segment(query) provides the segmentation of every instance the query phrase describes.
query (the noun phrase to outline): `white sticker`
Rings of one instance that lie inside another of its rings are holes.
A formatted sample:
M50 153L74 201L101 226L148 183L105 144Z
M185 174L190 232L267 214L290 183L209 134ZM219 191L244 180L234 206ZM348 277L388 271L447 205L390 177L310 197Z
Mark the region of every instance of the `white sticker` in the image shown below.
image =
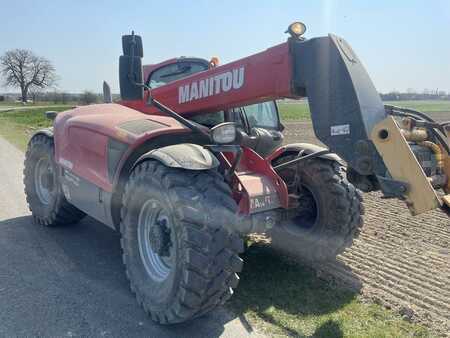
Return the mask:
M344 124L346 125L339 125L331 126L331 136L343 135L347 135L350 134L350 125L348 124Z

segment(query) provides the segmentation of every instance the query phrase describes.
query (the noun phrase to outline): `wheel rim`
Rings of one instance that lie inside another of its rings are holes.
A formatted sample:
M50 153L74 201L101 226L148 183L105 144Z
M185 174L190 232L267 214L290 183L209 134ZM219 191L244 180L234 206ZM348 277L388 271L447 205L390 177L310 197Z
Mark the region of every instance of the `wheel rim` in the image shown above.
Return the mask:
M174 265L175 253L172 226L169 215L166 210L158 200L148 200L141 208L138 221L138 243L141 260L147 273L154 281L161 282L167 279ZM155 232L155 227L164 228L169 232L164 241L160 238L156 238ZM162 255L162 245L166 250ZM160 244L158 248L155 242Z
M34 176L35 190L37 195L39 199L42 204L46 205L50 204L53 195L54 189L54 176L53 167L50 162L48 158L42 158L35 164Z
M302 184L300 193L299 204L299 213L293 219L293 223L290 230L312 230L316 224L319 218L319 211L317 199L313 191L306 186Z

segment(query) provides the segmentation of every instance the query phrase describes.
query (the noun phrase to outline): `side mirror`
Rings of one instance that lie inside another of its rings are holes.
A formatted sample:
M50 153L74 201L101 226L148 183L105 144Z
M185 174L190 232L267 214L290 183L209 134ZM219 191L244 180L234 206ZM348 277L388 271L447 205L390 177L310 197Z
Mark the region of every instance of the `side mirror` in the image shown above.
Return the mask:
M122 100L143 100L144 96L143 81L143 71L142 66L143 48L141 36L135 35L133 31L132 34L122 36L122 44L123 54L119 59L119 74L120 92Z
M136 34L135 36L133 31L132 35L126 35L122 36L122 43L123 55L128 56L136 56L142 58L143 56L143 47L142 40L141 36L137 35ZM134 46L134 54L132 54L133 44Z
M46 111L45 114L46 118L51 120L55 120L56 117L58 113L55 111Z
M119 72L120 92L122 100L142 100L144 96L144 88L138 84L143 84L143 78L142 63L141 58L136 56L134 57L123 55L119 59Z

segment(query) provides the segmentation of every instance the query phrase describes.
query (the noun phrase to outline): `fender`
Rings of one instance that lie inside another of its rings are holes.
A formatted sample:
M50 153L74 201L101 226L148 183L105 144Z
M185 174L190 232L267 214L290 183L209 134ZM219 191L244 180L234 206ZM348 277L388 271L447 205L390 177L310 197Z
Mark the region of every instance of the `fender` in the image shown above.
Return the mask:
M41 130L36 131L30 139L30 140L36 136L39 135L43 135L53 139L54 138L53 127L48 127L50 128L39 129Z
M303 150L305 155L311 154L319 151L326 150L326 148L312 144L306 143L295 143L293 144L289 144L279 148L270 155L267 159L269 161L273 161L277 159L287 153L291 153L293 152L298 153ZM329 153L323 155L317 156L320 158L338 162L342 164L346 164L341 157L334 153Z
M159 161L166 166L170 167L187 169L188 170L206 170L215 168L219 166L219 160L208 150L199 145L195 144L186 143L184 144L177 144L164 147L149 151L140 157L133 166L134 167L146 159L154 159Z

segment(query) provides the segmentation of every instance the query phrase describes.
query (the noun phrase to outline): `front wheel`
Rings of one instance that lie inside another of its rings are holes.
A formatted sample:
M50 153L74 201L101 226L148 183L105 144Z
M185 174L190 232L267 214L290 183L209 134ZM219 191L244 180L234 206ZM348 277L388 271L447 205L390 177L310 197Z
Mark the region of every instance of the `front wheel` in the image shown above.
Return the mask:
M54 159L54 146L53 139L45 135L37 134L31 139L25 156L24 169L24 182L26 198L30 210L36 223L46 226L52 226L76 223L83 218L85 214L67 201L62 190L58 177L58 168Z
M141 163L134 170L125 189L121 213L121 243L123 251L123 259L132 290L136 295L137 300L156 322L167 324L183 322L201 315L224 303L231 295L239 280L237 273L242 269L242 261L238 254L243 251L243 244L241 239L234 231L237 207L231 196L230 188L216 171L191 171L167 167L154 160Z
M273 247L287 253L309 261L326 261L334 258L352 244L354 238L358 235L363 223L364 208L362 202L362 195L352 184L347 181L344 167L334 161L319 158L308 160L299 166L294 184L291 188L292 195L297 197L298 206L290 219L272 229L271 234ZM295 175L295 169L293 168L281 174L282 178L285 174L287 180L291 180Z

